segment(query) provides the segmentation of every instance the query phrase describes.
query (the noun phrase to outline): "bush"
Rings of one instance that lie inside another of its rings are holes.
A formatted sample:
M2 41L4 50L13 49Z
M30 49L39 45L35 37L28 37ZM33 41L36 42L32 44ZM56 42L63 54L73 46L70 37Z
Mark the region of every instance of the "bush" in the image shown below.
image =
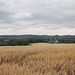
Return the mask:
M8 46L9 45L7 41L0 41L0 46Z
M9 45L11 46L24 45L29 45L29 41L26 39L13 39L9 40Z

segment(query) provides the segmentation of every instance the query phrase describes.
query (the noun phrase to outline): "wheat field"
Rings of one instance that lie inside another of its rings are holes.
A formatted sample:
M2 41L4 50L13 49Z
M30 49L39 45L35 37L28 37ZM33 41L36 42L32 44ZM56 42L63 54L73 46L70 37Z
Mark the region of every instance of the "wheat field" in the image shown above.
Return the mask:
M75 44L58 44L42 43L34 43L36 44L32 44L28 46L2 46L0 48L0 75L75 75Z

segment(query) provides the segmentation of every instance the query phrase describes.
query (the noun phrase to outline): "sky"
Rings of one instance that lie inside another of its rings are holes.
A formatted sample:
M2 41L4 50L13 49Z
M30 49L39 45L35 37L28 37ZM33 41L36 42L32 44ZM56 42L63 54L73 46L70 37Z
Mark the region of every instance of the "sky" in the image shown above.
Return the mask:
M20 35L27 34L42 35L75 35L75 0L0 0L0 35Z

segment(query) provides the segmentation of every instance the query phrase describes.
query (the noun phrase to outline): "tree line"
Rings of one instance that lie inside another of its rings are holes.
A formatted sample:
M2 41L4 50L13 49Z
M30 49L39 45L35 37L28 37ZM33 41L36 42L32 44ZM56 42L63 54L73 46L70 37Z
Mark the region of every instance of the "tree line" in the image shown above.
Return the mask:
M14 39L4 40L0 39L0 46L15 46L28 45L31 43L38 43L43 42L47 43L49 41L53 41L58 40L59 42L57 43L75 43L75 38L55 38L57 39L51 38L52 39L48 38L38 38L40 37L34 38L33 37L31 38L19 39Z
M47 39L41 38L28 38L24 39L16 39L4 40L0 40L0 46L18 46L25 45L29 45L29 43L36 43L43 42L47 42Z
M75 38L62 38L58 39L59 41L59 43L75 43Z

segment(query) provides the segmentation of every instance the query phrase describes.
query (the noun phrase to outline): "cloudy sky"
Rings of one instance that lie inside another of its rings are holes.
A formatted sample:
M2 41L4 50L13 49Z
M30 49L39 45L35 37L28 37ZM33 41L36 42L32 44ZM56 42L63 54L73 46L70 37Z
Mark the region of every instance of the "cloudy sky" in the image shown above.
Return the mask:
M0 35L19 35L26 34L47 35L75 35L75 0L0 0Z

